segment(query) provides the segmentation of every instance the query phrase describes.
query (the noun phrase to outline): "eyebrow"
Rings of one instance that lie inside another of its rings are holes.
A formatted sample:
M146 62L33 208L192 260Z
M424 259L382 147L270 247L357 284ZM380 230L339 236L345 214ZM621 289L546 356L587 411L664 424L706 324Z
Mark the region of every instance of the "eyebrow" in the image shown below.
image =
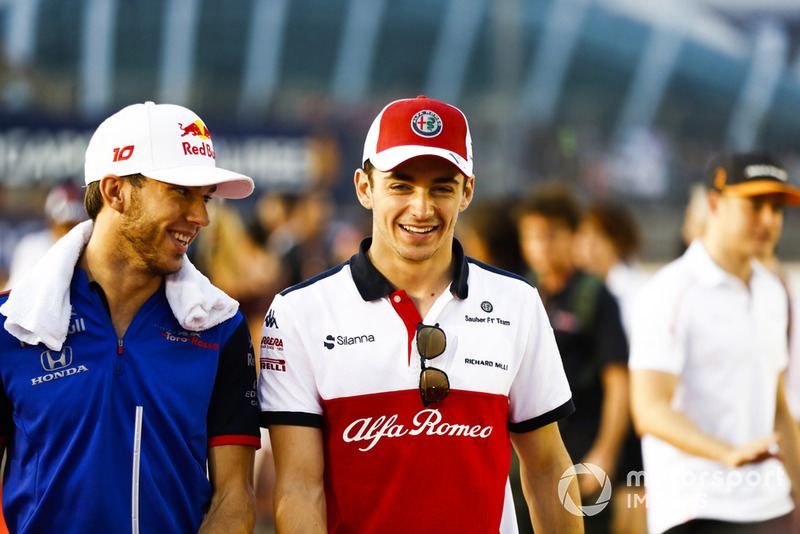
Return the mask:
M450 176L445 176L434 178L434 183L439 184L453 184L457 185L461 182L456 178L457 174ZM413 176L399 173L392 171L389 175L389 177L398 180L406 182L414 182L415 180Z

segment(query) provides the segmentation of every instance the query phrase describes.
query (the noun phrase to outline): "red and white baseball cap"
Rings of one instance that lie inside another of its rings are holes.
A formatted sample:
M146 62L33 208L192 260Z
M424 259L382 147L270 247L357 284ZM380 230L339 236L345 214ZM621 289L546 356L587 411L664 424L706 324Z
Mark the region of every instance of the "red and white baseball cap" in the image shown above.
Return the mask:
M466 117L459 109L440 101L420 96L414 99L407 99L395 101L387 105L378 115L369 129L365 143L362 162L369 160L376 169L385 172L392 170L409 159L427 155L437 156L449 162L467 177L473 176L473 165L472 142Z
M135 104L124 108L102 122L91 138L85 155L85 181L87 185L100 179L109 174L120 176L139 174L163 182L187 187L217 185L215 195L224 198L236 199L247 197L254 189L253 180L246 176L216 167L215 153L210 133L202 120L192 111L181 106L169 104L157 104L148 101L143 104Z

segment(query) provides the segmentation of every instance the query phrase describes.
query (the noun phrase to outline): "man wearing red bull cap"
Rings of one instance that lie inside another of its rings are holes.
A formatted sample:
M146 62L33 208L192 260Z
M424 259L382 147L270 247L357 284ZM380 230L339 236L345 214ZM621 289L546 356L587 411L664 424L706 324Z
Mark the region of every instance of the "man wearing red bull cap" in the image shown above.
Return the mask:
M372 234L348 262L285 291L274 299L263 326L259 391L263 426L269 426L276 466L275 511L277 529L282 532L414 532L507 533L518 532L508 479L512 443L522 460L522 477L534 524L542 532L582 532L582 518L567 511L559 500L580 503L576 484L559 486L559 479L572 466L555 422L573 411L571 395L551 329L536 290L523 279L466 257L453 232L459 213L469 206L474 189L471 137L465 115L453 106L423 97L393 102L381 111L367 134L362 163L354 178L358 201L373 214Z
M252 532L255 517L252 474L255 449L260 445L255 385L255 359L247 325L235 301L214 286L187 260L186 250L209 220L206 204L212 196L243 198L254 190L251 178L216 167L212 138L198 116L182 106L149 103L130 105L105 120L96 130L86 151L84 204L90 220L73 227L0 301L0 442L7 454L4 476L3 509L11 533L161 532ZM201 124L203 135L183 136L185 124Z
M768 153L745 153L718 157L708 169L708 218L702 238L694 240L682 256L660 270L642 289L633 322L630 357L632 418L642 439L648 528L651 533L711 533L760 534L800 532L800 523L791 511L800 505L800 434L786 404L782 376L788 361L787 327L788 308L785 290L780 280L755 259L773 245L782 228L784 205L800 205L800 189L790 184L784 167Z

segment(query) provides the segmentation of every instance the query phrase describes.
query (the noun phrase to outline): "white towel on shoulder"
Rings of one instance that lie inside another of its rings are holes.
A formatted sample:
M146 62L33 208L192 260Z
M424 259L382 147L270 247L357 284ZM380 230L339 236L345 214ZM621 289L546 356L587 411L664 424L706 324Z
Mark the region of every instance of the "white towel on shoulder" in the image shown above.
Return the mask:
M19 340L32 345L43 343L51 350L60 350L67 336L71 314L70 286L76 264L92 233L93 224L90 220L79 224L52 246L41 260L12 289L6 302L0 308L0 313L6 316L5 329ZM166 277L166 297L174 315L181 325L188 330L201 331L217 325L234 316L238 308L238 302L216 287L183 256L179 272Z

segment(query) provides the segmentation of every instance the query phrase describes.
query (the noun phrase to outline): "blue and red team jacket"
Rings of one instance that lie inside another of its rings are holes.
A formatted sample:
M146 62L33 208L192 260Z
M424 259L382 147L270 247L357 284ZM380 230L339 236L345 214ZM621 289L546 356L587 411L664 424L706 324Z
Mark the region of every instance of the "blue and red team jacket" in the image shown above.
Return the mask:
M260 445L255 382L255 359L247 324L241 312L221 324L201 332L185 331L173 316L162 286L139 310L123 338L118 340L109 315L102 290L96 283L89 283L83 270L76 268L70 292L72 311L69 332L61 351L24 344L0 327L0 438L7 448L2 504L9 530L16 533L158 532L196 532L207 510L212 492L206 470L208 447L227 444ZM7 294L0 296L0 306L7 298Z

